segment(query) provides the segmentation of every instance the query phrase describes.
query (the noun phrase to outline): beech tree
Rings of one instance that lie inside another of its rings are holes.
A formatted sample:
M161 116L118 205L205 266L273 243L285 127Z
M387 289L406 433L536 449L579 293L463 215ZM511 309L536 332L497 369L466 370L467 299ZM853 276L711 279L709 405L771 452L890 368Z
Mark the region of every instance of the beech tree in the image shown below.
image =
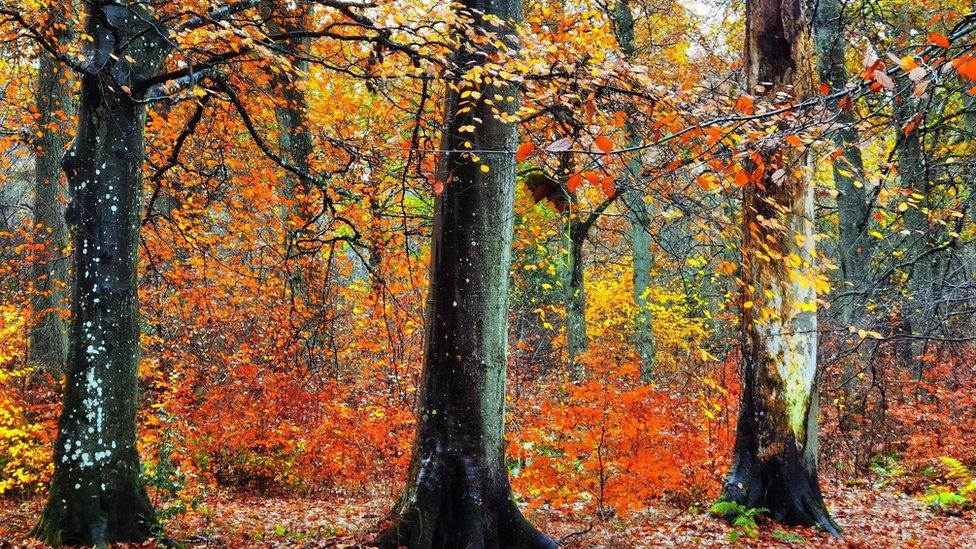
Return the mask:
M137 293L137 268L142 186L146 105L185 85L193 85L205 71L186 67L171 74L159 74L164 60L174 45L166 28L147 5L108 1L88 2L85 18L83 56L74 59L47 42L44 47L82 77L75 138L62 163L71 196L64 216L72 234L71 314L66 384L55 446L55 470L47 503L33 535L52 544L105 544L114 542L145 541L153 528L154 512L140 479L140 467L136 444L137 379L140 351L140 329ZM205 25L252 6L253 2L242 2L211 12L206 19L191 15L185 29ZM28 28L32 28L19 12L8 12Z
M863 181L864 165L859 144L859 136L851 109L838 109L839 98L831 101L830 106L838 126L831 134L832 143L842 154L833 162L833 179L838 192L837 211L839 219L838 248L842 279L847 286L841 292L848 295L840 300L839 309L841 323L849 326L853 321L857 304L862 301L870 273L874 242L867 236L870 225L871 206ZM846 44L843 6L839 0L822 0L817 2L814 23L814 32L819 80L832 95L845 89L849 83L845 62Z
M640 362L640 377L642 382L647 383L653 381L656 356L653 331L653 318L648 306L647 294L651 286L651 270L653 263L651 252L650 218L643 191L639 186L639 178L641 173L639 153L632 153L632 157L626 162L623 177L626 190L627 215L630 227L631 250L633 261L633 299L637 309L635 321L634 342ZM622 53L631 59L636 55L634 15L629 0L618 0L614 8L613 16L616 29L616 38ZM625 126L629 147L635 148L640 145L640 139L632 117L634 113L632 109Z
M518 129L512 117L517 101L497 98L516 97L514 84L489 77L483 70L499 46L512 44L513 26L523 18L521 0L466 0L457 15L474 22L459 38L461 42L447 72L448 86L438 179L440 190L435 205L427 311L424 366L421 374L418 422L407 485L390 515L391 524L375 543L381 547L553 547L557 545L530 525L522 516L514 500L508 479L503 440L507 359L509 274L515 185L515 151ZM470 140L478 154L460 152Z
M136 441L137 373L140 350L137 293L137 260L145 118L145 106L127 91L156 73L166 52L165 37L155 30L153 16L144 6L105 2L89 3L84 32L93 39L85 49L77 132L64 162L71 198L66 214L73 240L72 303L67 380L55 449L55 471L47 504L34 534L52 544L104 544L121 541L143 541L149 536L154 513L141 481Z
M76 112L72 96L73 77L70 70L50 53L42 51L39 57L35 98L38 116L38 125L42 130L36 144L33 211L35 229L47 248L45 257L34 265L34 276L38 291L34 294L32 306L37 316L30 334L30 360L58 378L67 360L67 332L66 323L60 314L59 308L65 297L64 285L67 281L67 261L64 256L68 235L64 220L63 189L61 183L61 164L70 135L68 129ZM49 15L58 45L69 43L72 38L70 18L75 7L68 1L59 5L60 10Z
M722 499L752 508L765 508L779 522L820 527L834 533L840 533L823 503L817 471L818 410L816 384L817 368L817 335L816 292L812 271L816 253L814 235L814 181L804 176L803 155L774 144L763 148L764 176L744 189L742 212L743 301L741 307L742 390L732 466L724 482ZM748 90L773 99L779 94L802 99L813 91L812 45L803 3L783 4L774 0L749 0L746 5L745 67Z

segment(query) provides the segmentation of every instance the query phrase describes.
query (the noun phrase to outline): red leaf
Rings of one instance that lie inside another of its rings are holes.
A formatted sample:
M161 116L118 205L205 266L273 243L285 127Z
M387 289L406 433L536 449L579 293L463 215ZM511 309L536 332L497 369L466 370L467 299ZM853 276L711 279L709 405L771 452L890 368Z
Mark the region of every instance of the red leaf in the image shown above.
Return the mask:
M934 32L929 34L928 38L931 43L940 47L945 48L950 48L950 42L947 37L939 33Z
M526 142L519 146L516 151L516 161L521 162L525 160L535 149L535 145L531 142Z
M737 186L742 187L746 186L749 181L749 173L743 170L741 170L736 173L735 178L735 182Z
M976 80L976 56L968 55L954 60L953 63L957 71L960 75L972 80Z
M599 136L594 139L595 145L605 154L609 154L613 151L614 147L612 140L604 136Z
M578 173L571 176L567 181L567 189L569 192L573 192L581 185L583 181L583 176Z

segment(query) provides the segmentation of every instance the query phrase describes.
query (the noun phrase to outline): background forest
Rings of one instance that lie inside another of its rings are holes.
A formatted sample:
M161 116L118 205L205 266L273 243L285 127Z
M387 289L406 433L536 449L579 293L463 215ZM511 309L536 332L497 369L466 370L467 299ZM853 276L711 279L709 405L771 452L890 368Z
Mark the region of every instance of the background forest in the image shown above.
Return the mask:
M851 546L976 546L976 17L967 0L821 0L789 6L768 0L466 0L457 4L424 0L152 1L0 0L0 546L154 541L211 546L358 544L497 547L836 544L837 533ZM428 471L430 454L447 464Z

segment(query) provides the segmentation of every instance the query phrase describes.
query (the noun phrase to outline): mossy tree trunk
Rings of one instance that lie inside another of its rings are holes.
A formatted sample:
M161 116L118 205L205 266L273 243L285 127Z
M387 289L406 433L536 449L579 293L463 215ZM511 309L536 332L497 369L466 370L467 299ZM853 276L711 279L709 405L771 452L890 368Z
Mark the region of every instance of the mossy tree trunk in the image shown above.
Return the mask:
M153 522L153 510L141 482L136 444L137 372L140 352L137 292L137 265L145 117L145 105L134 100L127 90L158 70L165 47L161 33L151 30L152 15L141 8L110 2L89 3L85 33L94 39L85 50L86 71L82 78L77 134L64 162L71 197L66 216L72 233L73 262L67 383L55 447L55 468L49 499L33 535L52 544L103 545L114 542L141 542L149 537Z
M927 333L933 311L935 297L932 291L935 283L934 276L938 270L936 266L937 256L929 251L935 246L937 230L929 223L929 175L927 167L927 157L922 139L924 123L923 102L912 96L914 83L907 78L898 78L897 83L898 94L894 100L893 113L897 129L896 162L902 188L912 192L912 203L903 214L903 229L907 232L903 244L906 258L911 264L908 285L908 303L902 312L904 329L912 336L924 337ZM907 365L911 366L919 377L925 368L922 356L925 340L912 337L904 340L900 345L900 353ZM914 116L923 116L922 121L915 130L907 133L901 129L913 121Z
M833 162L833 179L838 192L837 203L839 222L839 234L838 243L841 274L844 284L842 292L850 294L839 302L840 321L848 326L855 321L855 313L866 298L871 259L875 245L868 235L871 207L863 182L864 168L854 116L850 110L838 109L839 98L829 105L835 112L836 121L839 127L831 133L832 143L843 152ZM848 75L845 64L846 42L844 34L844 14L840 0L819 0L816 5L816 11L814 23L817 63L820 81L828 87L830 94L846 89L848 82Z
M803 158L787 150L763 152L767 165L763 179L745 188L743 203L743 240L742 247L744 284L742 310L742 391L732 466L724 482L722 497L748 507L767 508L772 517L784 523L817 526L834 533L840 533L824 505L819 484L817 466L818 411L816 386L817 362L817 322L814 277L814 183L803 175ZM812 45L805 19L803 2L781 4L776 0L748 0L746 26L746 67L750 91L762 84L769 96L785 90L802 99L813 90ZM787 174L775 180L773 168L778 165Z
M446 151L437 174L444 190L436 197L427 316L426 355L420 382L419 417L407 485L391 514L389 526L376 542L379 547L409 547L415 549L435 547L555 547L554 543L525 521L513 499L506 469L503 438L507 358L508 294L514 198L517 124L500 122L492 111L513 112L516 101L490 104L485 99L516 94L515 87L498 81L478 86L481 99L460 95L471 88L460 76L485 64L489 52L487 44L465 44L454 56L447 95L442 150L459 151L467 140L479 151L478 156ZM467 0L459 10L484 32L497 33L507 40L513 31L507 24L521 20L521 0ZM507 22L503 29L484 21L483 13ZM474 133L461 130L474 124Z
M653 318L648 306L648 294L651 284L651 270L653 266L653 259L650 248L651 243L648 207L638 181L641 174L639 153L634 152L626 163L623 178L626 195L627 217L629 222L633 268L633 297L636 310L634 334L634 344L638 355L640 378L643 383L651 383L654 378L656 351L653 330ZM628 0L617 0L613 14L618 44L626 57L631 60L636 54L634 15ZM633 108L624 127L628 140L628 146L635 149L641 144L633 119Z
M588 337L586 331L586 318L585 269L583 254L583 249L589 228L587 222L576 219L577 211L572 211L567 222L568 232L566 245L568 250L566 277L564 284L565 288L566 316L566 340L570 379L574 381L580 381L585 375L583 366L578 359L588 346Z
M35 97L38 114L37 126L41 134L36 143L35 162L35 190L33 208L35 229L39 241L44 243L46 254L33 267L36 293L32 297L32 308L35 315L30 333L29 348L29 361L59 380L66 363L68 344L66 323L60 312L66 293L68 270L65 255L68 235L64 217L63 189L60 178L64 150L70 139L69 128L76 110L72 96L73 78L71 72L44 50L39 59ZM66 1L56 13L50 14L55 24L64 26L57 34L58 44L71 41L70 17L76 7Z

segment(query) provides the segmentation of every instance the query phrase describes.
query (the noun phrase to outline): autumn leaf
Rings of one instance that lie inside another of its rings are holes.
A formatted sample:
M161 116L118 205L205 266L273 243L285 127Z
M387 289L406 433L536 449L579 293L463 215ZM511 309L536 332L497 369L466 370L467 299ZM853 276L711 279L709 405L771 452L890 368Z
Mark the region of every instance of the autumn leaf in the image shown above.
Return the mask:
M737 99L734 105L734 110L744 115L752 115L756 112L754 106L755 102L753 98L748 96L743 95Z
M535 148L535 144L531 142L527 142L522 144L517 148L516 153L516 162L522 162L531 155Z
M605 154L609 154L613 151L614 147L612 140L604 136L597 136L594 140L595 145Z
M950 48L950 42L948 38L942 34L933 32L928 35L928 39L930 43L938 46L944 48Z
M967 55L954 60L953 64L960 75L976 82L976 56L971 55Z
M582 183L584 179L583 174L577 173L569 177L567 181L567 190L571 193L578 189Z
M893 79L884 72L880 70L875 70L873 74L874 80L884 88L890 91L894 91L896 89L896 85Z
M745 187L749 182L750 178L748 173L744 170L739 170L735 175L735 184L740 187Z

